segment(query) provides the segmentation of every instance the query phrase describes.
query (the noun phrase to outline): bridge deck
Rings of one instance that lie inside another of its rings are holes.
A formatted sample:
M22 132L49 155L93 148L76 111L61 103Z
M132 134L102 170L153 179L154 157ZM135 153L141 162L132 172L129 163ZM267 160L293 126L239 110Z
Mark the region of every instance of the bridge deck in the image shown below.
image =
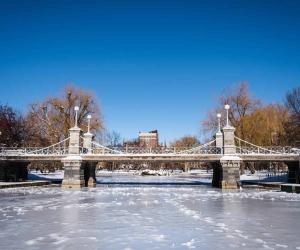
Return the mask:
M83 161L102 162L108 161L123 162L188 162L216 162L220 160L224 155L220 154L118 154L81 154L82 159ZM299 161L299 155L293 154L235 154L239 157L245 162L282 162ZM43 161L45 162L50 161L60 161L68 155L18 155L16 156L10 155L0 157L0 161L9 161L24 162Z

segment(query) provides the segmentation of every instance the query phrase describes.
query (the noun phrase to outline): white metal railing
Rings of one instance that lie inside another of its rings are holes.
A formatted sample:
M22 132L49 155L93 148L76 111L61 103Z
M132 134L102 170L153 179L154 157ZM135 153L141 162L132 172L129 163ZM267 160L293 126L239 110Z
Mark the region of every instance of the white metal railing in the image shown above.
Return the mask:
M300 153L300 149L289 147L281 147L275 146L267 147L263 147L256 145L237 137L234 138L237 140L236 148L238 154L247 154L266 155L279 155L277 154L285 155L289 154L290 155L299 155Z
M102 145L94 141L92 141L92 153L95 154L123 154L123 152L115 149L114 148L110 148Z
M206 143L186 150L181 150L177 153L182 154L220 154L222 153L222 149L218 147L211 145L215 144L216 140L212 140L212 141Z
M80 154L85 154L89 152L96 155L176 155L197 155L216 154L220 155L223 153L221 148L215 146L216 139L209 142L192 148L176 147L158 147L154 148L132 147L127 146L123 147L112 147L104 146L94 141L91 142L92 149L83 148L82 143L79 144ZM0 156L16 156L61 155L68 155L68 142L70 138L66 138L60 142L44 148L14 148L4 147L0 148ZM236 154L249 155L251 154L256 155L300 155L300 149L288 147L261 147L237 137L235 137L236 141Z
M216 141L214 140L212 141L207 143L193 148L189 147L158 147L154 148L136 147L131 147L127 146L123 147L112 147L104 146L98 143L93 141L92 144L92 148L91 150L92 154L121 154L125 155L144 154L150 155L149 154L153 155L166 154L178 155L187 154L221 154L222 149L211 145Z
M18 156L39 155L64 155L68 154L68 143L69 138L67 138L55 144L54 144L47 147L39 147L19 148L12 148L6 147L0 148L0 156Z

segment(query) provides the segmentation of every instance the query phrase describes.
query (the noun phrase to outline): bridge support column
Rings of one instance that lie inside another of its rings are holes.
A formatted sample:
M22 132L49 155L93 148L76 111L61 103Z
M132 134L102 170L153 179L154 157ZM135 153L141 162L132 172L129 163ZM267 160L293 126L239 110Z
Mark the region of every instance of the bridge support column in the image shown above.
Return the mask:
M240 179L240 168L241 158L240 158L236 156L223 156L220 160L222 170L222 174L220 182L220 188L225 189L234 189L238 188Z
M241 159L236 155L235 136L234 134L235 128L231 126L228 123L228 121L226 126L222 128L222 136L219 131L216 135L216 146L218 147L223 146L223 155L221 158L219 163L214 163L213 166L214 171L212 184L214 187L218 187L224 189L235 189L238 187L238 183L240 179L240 165ZM221 138L224 140L221 142Z
M215 187L225 189L234 189L238 188L239 184L240 176L240 166L241 160L239 157L235 156L223 156L220 160L220 162L217 162L211 163L213 168L213 173L212 186Z
M82 166L82 158L78 155L70 155L65 158L61 160L64 165L64 178L62 183L62 187L65 188L79 188L84 187L85 182L84 179L84 170Z
M69 152L67 152L71 155L79 155L80 153L80 137L81 129L77 126L70 129L69 130L70 137L69 146Z
M189 162L185 162L184 165L184 170L182 171L186 172L190 172L190 163Z
M216 138L216 147L221 148L223 151L223 134L221 132L217 132L215 136Z
M293 183L300 184L300 162L296 161L298 162L286 162L286 163L288 166L288 183Z
M84 132L83 139L83 148L87 151L85 152L83 153L91 154L92 152L92 140L93 134L89 132L85 133Z
M82 159L80 155L80 136L81 130L79 127L75 126L69 130L70 135L69 150L69 154L66 158L62 159L62 163L64 164L64 178L62 183L62 187L65 188L80 188L84 186L84 170L82 164Z
M222 128L223 136L223 154L225 155L229 155L236 154L235 138L234 131L235 133L235 128L230 126L226 126Z
M84 172L85 186L88 187L96 187L96 167L97 163L95 162L86 162L84 165Z

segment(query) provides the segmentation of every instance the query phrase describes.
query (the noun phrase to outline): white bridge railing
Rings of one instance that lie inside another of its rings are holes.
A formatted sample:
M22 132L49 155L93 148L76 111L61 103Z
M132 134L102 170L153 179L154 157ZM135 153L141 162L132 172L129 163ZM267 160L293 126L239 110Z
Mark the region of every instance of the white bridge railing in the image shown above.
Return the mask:
M110 147L104 146L96 142L92 141L92 148L91 153L97 155L105 155L109 154L120 155L138 155L142 154L147 155L163 155L168 154L172 155L197 154L221 154L222 150L214 146L215 140L207 143L193 148L189 147L158 147L154 148L134 147L127 146L123 147ZM88 152L87 148L85 151Z
M300 153L300 149L296 148L288 147L273 146L269 147L264 147L258 146L242 139L237 137L235 137L236 141L236 144L237 154L266 155L299 155Z
M42 147L32 147L24 148L4 147L0 148L0 156L36 156L43 155L48 156L67 155L68 153L68 144L69 138L67 138L63 140L50 146L41 148Z
M158 147L154 148L132 147L127 146L123 147L114 147L104 146L92 140L92 149L83 148L82 141L80 144L80 154L86 154L90 153L94 155L170 155L174 156L191 155L223 155L222 148L220 148L215 146L215 139L209 142L192 148L174 147ZM66 138L60 142L44 148L12 148L4 147L0 148L0 156L4 157L9 156L62 156L68 154L69 138ZM300 155L300 149L288 147L261 147L236 137L235 136L236 154L241 155Z

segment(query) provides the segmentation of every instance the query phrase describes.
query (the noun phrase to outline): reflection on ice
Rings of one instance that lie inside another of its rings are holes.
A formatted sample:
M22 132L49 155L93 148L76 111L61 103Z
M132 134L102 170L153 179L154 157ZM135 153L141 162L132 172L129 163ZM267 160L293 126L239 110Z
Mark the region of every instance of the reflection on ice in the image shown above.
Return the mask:
M213 189L203 186L119 186L115 187L107 186L101 186L93 189L75 190L63 190L59 188L28 188L8 189L0 191L1 202L0 213L0 249L78 249L83 248L98 249L220 249L225 247L229 249L258 249L262 248L271 249L300 249L299 229L300 225L300 195L270 191L247 190L232 192Z

